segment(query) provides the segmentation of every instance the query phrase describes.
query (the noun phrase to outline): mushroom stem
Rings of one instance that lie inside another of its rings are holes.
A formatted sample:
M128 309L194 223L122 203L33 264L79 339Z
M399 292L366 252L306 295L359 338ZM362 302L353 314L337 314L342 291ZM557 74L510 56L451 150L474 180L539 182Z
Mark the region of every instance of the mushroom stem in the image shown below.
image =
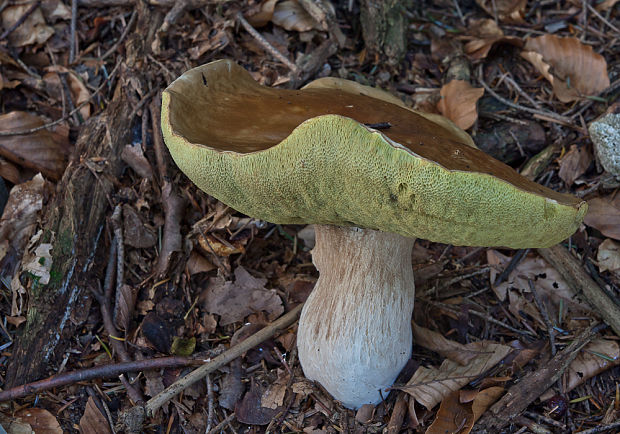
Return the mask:
M375 230L322 225L316 225L316 246L312 252L313 262L320 272L320 276L301 313L297 341L300 361L306 377L319 383L346 407L357 408L366 403L379 403L385 395L384 389L391 386L411 355L412 344L411 317L413 309L415 291L411 257L414 239Z

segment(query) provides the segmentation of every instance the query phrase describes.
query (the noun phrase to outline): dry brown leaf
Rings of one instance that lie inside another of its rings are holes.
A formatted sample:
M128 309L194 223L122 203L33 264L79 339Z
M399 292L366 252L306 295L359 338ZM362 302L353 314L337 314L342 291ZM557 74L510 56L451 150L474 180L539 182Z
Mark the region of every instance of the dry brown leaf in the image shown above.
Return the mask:
M284 371L278 369L278 378L272 383L269 386L263 394L261 398L261 406L266 408L273 409L283 406L289 380L290 380L290 375Z
M554 35L544 35L539 37L527 39L522 56L532 63L536 68L552 85L557 98L563 102L569 102L577 100L589 95L595 95L606 89L610 84L607 68L607 64L604 57L594 52L591 47L583 44L575 37L558 37Z
M138 292L137 288L127 284L123 284L116 292L116 296L113 316L115 324L120 330L128 331L131 319L133 315L137 298Z
M256 5L245 14L246 18L251 25L255 27L262 27L268 24L271 20L278 0L264 0L258 5Z
M606 11L611 8L614 7L618 0L605 0L601 2L596 4L595 9L600 12Z
M188 269L191 275L198 273L204 272L208 272L216 269L215 265L214 265L207 259L202 255L193 250L187 263Z
M111 432L108 422L106 418L97 407L92 396L88 398L83 415L80 420L79 426L81 434L107 434Z
M292 30L300 32L304 32L314 29L320 29L320 24L316 22L308 12L295 0L286 0L278 3L275 7L272 18L273 23L287 30Z
M56 65L46 68L47 74L43 77L43 81L46 83L46 87L53 97L59 100L62 98L62 85L60 77L60 73L65 75L71 95L71 98L75 106L80 105L90 100L90 94L85 85L76 73L65 67ZM83 118L86 119L90 117L90 105L87 104L79 110Z
M136 143L134 144L129 144L124 147L121 153L121 157L125 163L126 163L142 178L152 179L153 175L152 167L144 154L140 143Z
M426 434L440 434L451 433L468 434L472 429L475 423L486 410L489 407L501 396L504 390L502 387L491 387L480 391L457 391L450 394L442 401L435 419L426 432Z
M284 309L280 298L274 290L264 289L268 279L257 279L250 275L242 266L235 268L235 282L228 281L218 278L210 278L208 286L202 295L204 307L207 312L220 315L220 325L227 325L242 320L251 313L263 311L267 312L270 319L274 319L283 313Z
M412 323L413 336L415 344L424 347L460 364L465 365L480 354L478 351L474 351L468 350L467 346L448 339L439 333Z
M49 434L62 434L63 431L55 416L45 409L37 408L21 409L15 416L16 420L29 425L34 433Z
M595 198L588 201L588 211L584 219L585 224L598 230L607 237L620 240L620 194L613 195Z
M592 308L576 299L574 291L568 286L560 274L543 259L538 257L527 257L521 261L504 282L492 288L496 295L502 301L509 299L509 311L519 318L525 313L535 318L541 327L545 327L544 321L533 299L529 301L525 294L530 294L529 279L534 284L537 293L549 312L549 316L556 318L562 302L564 313L589 312ZM498 265L501 270L509 263L510 258L490 248L487 252L487 260L490 265ZM495 271L491 275L491 281L495 280Z
M243 245L245 241L236 241L224 243L210 234L206 233L198 235L198 241L200 245L205 252L212 253L218 256L225 257L229 256L233 254L244 253L245 249Z
M599 246L597 254L597 260L599 267L601 273L608 270L612 272L620 275L620 243L614 241L610 239L605 239Z
M459 127L463 129L467 129L471 127L477 119L477 101L481 98L484 93L484 88L473 88L468 82L461 80L453 80L442 87L440 93L442 97L437 106L441 114L454 122Z
M70 146L67 135L45 130L41 130L31 134L25 135L9 136L0 138L0 155L7 159L21 166L33 169L52 179L57 180L61 177L66 165ZM14 111L0 116L0 131L22 131L43 125L44 121L36 115L20 111Z
M578 177L585 173L592 161L592 155L584 146L571 145L570 149L562 158L559 163L560 168L558 174L561 179L570 187Z
M523 44L522 39L514 36L505 36L494 19L484 19L471 19L469 22L468 31L469 35L465 39L470 40L464 45L464 50L472 59L481 59L486 57L494 44L502 42L521 47Z
M452 392L456 391L495 365L511 352L511 347L487 341L466 344L467 350L477 352L478 356L464 366L450 360L445 360L439 368L420 367L406 385L398 388L409 394L418 402L430 410Z
M240 422L251 425L265 425L269 424L280 410L269 409L261 405L261 399L265 388L252 380L250 386L250 390L245 394L243 398L235 407L235 415Z
M155 246L158 238L155 230L144 222L143 217L130 204L123 204L123 240L125 245L137 248L149 248Z
M22 174L19 168L14 164L0 157L0 177L5 179L16 185L21 183L27 181Z
M21 47L33 44L44 44L54 33L54 29L46 24L43 14L40 8L36 8L8 37L10 44L14 47ZM1 15L2 23L2 28L5 30L11 28L24 14L31 6L30 2L24 2L20 4L4 8Z
M503 22L516 23L522 23L527 0L476 0L476 3L486 12L491 16L498 19Z

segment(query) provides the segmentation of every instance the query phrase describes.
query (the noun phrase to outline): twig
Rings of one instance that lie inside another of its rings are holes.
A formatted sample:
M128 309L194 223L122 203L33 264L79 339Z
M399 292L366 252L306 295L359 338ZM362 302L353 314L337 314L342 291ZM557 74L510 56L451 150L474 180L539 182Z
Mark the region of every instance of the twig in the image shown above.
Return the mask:
M126 26L118 40L114 44L111 48L106 51L100 58L99 60L103 61L103 60L116 51L119 46L124 40L135 22L137 18L137 10L134 10L131 16L129 21Z
M221 432L225 425L229 424L233 420L235 416L234 412L230 413L225 419L208 432L208 434L213 434Z
M28 17L38 8L42 1L40 0L32 4L30 8L28 8L18 20L0 35L0 41L5 39L22 24L23 24Z
M611 23L606 19L594 8L589 4L590 3L586 1L584 2L588 9L600 20L610 28L617 33L620 33L620 29Z
M207 425L204 432L210 432L213 424L215 413L215 406L214 404L215 396L213 388L213 383L210 373L206 377L207 392L208 406Z
M71 9L70 32L70 45L69 60L69 64L71 64L75 61L76 49L78 43L77 38L77 32L76 30L77 24L78 4L79 0L71 0Z
M535 301L546 325L550 343L552 356L555 356L557 351L555 346L554 331L553 325L550 320L547 310L544 304L540 298L531 279L528 279L529 288L534 296Z
M565 117L553 112L542 110L534 109L516 104L500 96L483 80L482 75L482 68L479 68L478 80L485 89L488 92L495 98L503 104L504 104L515 109L542 116L549 118L569 126L572 124L571 120Z
M46 379L23 385L0 392L0 402L22 398L28 395L38 393L55 388L70 385L78 382L91 380L101 378L113 378L122 373L134 371L156 370L157 369L193 366L204 363L204 360L194 359L182 357L173 356L151 359L102 365L86 369L66 372L59 375L52 376Z
M557 245L550 248L542 249L537 249L538 253L557 270L571 288L577 292L583 292L584 298L613 330L620 337L620 307L615 304L589 275L585 272L577 259L565 248L561 245Z
M583 331L566 347L539 369L530 373L509 389L505 395L487 411L484 417L476 424L474 432L487 432L494 433L499 432L516 417L520 415L530 404L556 382L583 348L594 338L602 328L600 324L591 326Z
M199 381L210 373L229 363L250 349L261 343L275 334L275 333L288 327L296 321L303 305L300 304L279 319L268 325L240 343L230 348L223 353L216 357L210 362L196 369L182 378L148 401L145 406L135 406L123 415L123 419L126 426L130 432L140 432L145 417L150 417L163 405L186 388Z
M80 110L81 108L90 103L91 99L102 90L115 75L121 63L119 60L108 77L85 101L78 105L75 109L58 119L40 126L31 128L26 130L14 131L0 131L0 137L32 134L39 131L47 129L59 124L72 116Z
M601 433L616 429L616 428L620 428L620 421L616 421L616 422L606 425L602 425L586 430L577 432L579 433L577 434L594 434Z
M527 254L529 251L529 249L520 249L515 253L506 267L496 278L494 283L493 281L493 286L497 286L504 282L512 272L518 265Z
M238 12L236 16L238 20L248 33L249 33L271 54L287 66L295 75L299 75L299 68L293 63L289 60L264 38L243 16L241 12Z

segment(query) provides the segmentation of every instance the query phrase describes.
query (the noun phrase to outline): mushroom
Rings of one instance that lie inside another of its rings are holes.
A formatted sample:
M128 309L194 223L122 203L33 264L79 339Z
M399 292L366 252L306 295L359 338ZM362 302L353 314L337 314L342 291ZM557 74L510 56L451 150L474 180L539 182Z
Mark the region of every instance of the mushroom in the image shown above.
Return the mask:
M466 246L547 247L564 240L578 228L588 206L580 199L545 188L522 177L511 168L476 149L470 137L447 120L436 115L424 115L408 109L381 91L342 80L319 81L301 90L281 90L258 85L244 69L231 61L220 60L187 71L165 90L162 97L162 129L165 141L177 165L198 187L241 213L274 223L287 224L316 224L316 246L311 254L320 276L301 313L297 340L300 362L307 378L317 381L348 408L378 402L412 354L412 335L410 323L414 301L414 281L410 255L415 238Z

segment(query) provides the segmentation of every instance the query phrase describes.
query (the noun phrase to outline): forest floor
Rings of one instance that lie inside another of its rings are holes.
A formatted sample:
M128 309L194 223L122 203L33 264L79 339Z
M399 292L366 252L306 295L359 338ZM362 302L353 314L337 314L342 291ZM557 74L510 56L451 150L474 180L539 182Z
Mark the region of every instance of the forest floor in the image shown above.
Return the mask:
M146 403L148 414L137 422L143 432L296 432L317 433L620 432L620 166L617 162L620 132L620 7L614 1L445 0L414 2L328 1L113 0L43 1L1 1L0 70L0 207L0 315L0 423L7 432L124 432L130 410ZM319 277L310 257L315 237L311 226L273 224L244 216L197 189L174 165L163 143L159 121L161 91L186 70L219 59L234 59L262 85L296 89L319 77L334 76L385 89L411 108L446 116L471 134L478 148L509 165L529 179L588 201L589 211L584 224L564 243L549 249L519 250L450 246L417 239L412 258L416 283L413 356L381 404L348 410L318 385L305 379L296 354L296 314ZM202 374L176 394L166 395L167 388L194 369L202 364ZM42 388L4 392L40 379ZM67 373L65 384L51 383L47 376ZM360 13L370 3L383 3L386 9Z

